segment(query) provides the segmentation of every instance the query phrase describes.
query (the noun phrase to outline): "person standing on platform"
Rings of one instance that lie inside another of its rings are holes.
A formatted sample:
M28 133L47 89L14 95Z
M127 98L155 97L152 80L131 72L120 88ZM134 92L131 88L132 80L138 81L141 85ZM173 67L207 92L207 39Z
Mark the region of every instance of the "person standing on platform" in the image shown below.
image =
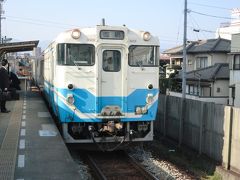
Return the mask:
M7 67L8 63L7 59L3 59L1 63L2 65L2 67L0 67L0 88L2 92L7 91L9 87L10 83L9 81L9 77ZM1 111L2 113L6 113L10 112L10 111L6 109L6 100L1 100L1 104L0 102L1 107Z

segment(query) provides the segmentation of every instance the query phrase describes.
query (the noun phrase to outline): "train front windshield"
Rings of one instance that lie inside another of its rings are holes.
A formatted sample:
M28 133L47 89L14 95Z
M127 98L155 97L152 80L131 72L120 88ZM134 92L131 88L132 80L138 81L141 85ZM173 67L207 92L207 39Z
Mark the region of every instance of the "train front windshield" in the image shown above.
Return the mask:
M72 66L76 65L81 66L90 66L94 65L95 61L95 48L93 45L85 44L58 44L58 65L68 65Z
M154 46L138 46L134 45L129 47L129 65L132 66L140 66L149 67L153 67L158 65L158 61L159 53L158 47Z

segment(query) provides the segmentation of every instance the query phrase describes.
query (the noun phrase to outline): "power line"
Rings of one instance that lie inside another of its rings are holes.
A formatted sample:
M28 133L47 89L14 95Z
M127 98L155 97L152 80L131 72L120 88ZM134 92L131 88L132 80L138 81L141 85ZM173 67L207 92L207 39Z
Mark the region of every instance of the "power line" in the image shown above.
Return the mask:
M193 4L199 6L208 7L217 9L228 10L232 10L230 8L226 8L217 6L214 6L203 4L192 2L188 2L191 4Z
M189 14L189 16L190 18L188 19L192 20L193 24L192 22L193 26L194 26L195 23L196 25L198 28L199 30L200 28L200 27L196 20L190 15L192 14ZM207 35L206 37L205 33L202 33L203 36L205 36L203 37L207 39ZM195 32L197 32L196 30ZM196 28L195 27L195 29L196 29Z
M164 39L160 38L160 41L164 41L169 42L176 43L176 41L167 39ZM182 41L177 41L180 42Z
M188 12L197 14L205 16L217 18L224 19L230 19L231 20L236 18L225 17L221 16L219 16L211 15L199 12L190 10L189 8L188 11Z
M190 33L194 36L195 36L196 39L199 39L199 35L198 37L199 33L193 33L196 31L194 31ZM193 26L195 26L192 20L192 19L189 18L190 22L192 25ZM189 17L190 17L190 16L189 15ZM188 22L188 24L189 24L189 23Z
M26 18L20 17L10 16L6 16L6 17L14 19L27 20L27 21L40 22L48 24L62 25L67 26L74 26L75 27L80 25L66 24L58 22L44 20L38 19Z
M179 40L180 28L182 21L183 13L182 15L181 13L179 22L178 26L178 30L177 34L176 43L176 45Z
M192 29L193 30L198 31L202 32L201 31L209 33L216 33L216 31L203 29L199 28L191 27L193 26L189 26L187 27ZM225 32L221 32L221 34L227 34L231 35L232 33Z
M49 27L54 28L58 28L63 29L61 28L65 28L68 26L61 25L63 26L58 26L54 25L56 26L53 25L41 23L34 22L30 22L21 20L16 20L9 18L8 17L8 21L10 21L20 23L30 24L34 25L43 26L47 28L51 28Z

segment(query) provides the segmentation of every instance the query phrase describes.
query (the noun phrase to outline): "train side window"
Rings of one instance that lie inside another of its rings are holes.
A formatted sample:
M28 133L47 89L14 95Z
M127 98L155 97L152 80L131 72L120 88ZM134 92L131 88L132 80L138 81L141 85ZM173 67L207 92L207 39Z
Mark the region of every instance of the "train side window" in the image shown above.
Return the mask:
M90 66L94 65L95 61L95 50L93 45L85 44L58 44L58 65L68 65L75 66L73 65L82 66Z
M150 67L157 66L158 64L158 56L157 58L158 52L158 47L152 46L138 46L134 45L129 47L129 60L128 62L130 66L139 66Z
M121 53L119 51L115 50L105 50L103 53L103 66L102 66L104 71L109 72L119 72L121 68Z

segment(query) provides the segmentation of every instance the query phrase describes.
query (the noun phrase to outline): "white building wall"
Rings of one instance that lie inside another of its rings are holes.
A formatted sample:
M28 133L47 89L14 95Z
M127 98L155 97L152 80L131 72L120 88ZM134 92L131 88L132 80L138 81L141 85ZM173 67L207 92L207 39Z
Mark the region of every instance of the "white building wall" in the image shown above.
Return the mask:
M231 86L237 83L240 83L240 70L230 70L230 84L229 82L230 86Z
M235 93L234 106L236 107L240 107L240 83L239 83L235 85Z
M231 13L231 17L232 19L228 26L218 28L216 32L216 38L218 38L220 36L222 38L231 40L231 35L234 34L240 33L240 8L236 8L232 9Z
M230 75L230 79L229 86L234 87L235 87L235 98L233 103L232 94L232 88L229 88L229 101L230 105L233 105L237 107L240 107L240 70L233 70L233 65L234 55L232 55L231 58ZM240 33L238 34L236 34L232 35L231 53L240 53Z
M228 97L229 95L229 81L227 80L218 80L214 82L213 87L213 96L220 97L218 96L223 96Z
M231 50L231 52L240 52L240 33L238 34L236 34L232 35Z
M212 55L211 65L213 65L217 63L229 63L228 55L225 53L214 53L216 54Z

